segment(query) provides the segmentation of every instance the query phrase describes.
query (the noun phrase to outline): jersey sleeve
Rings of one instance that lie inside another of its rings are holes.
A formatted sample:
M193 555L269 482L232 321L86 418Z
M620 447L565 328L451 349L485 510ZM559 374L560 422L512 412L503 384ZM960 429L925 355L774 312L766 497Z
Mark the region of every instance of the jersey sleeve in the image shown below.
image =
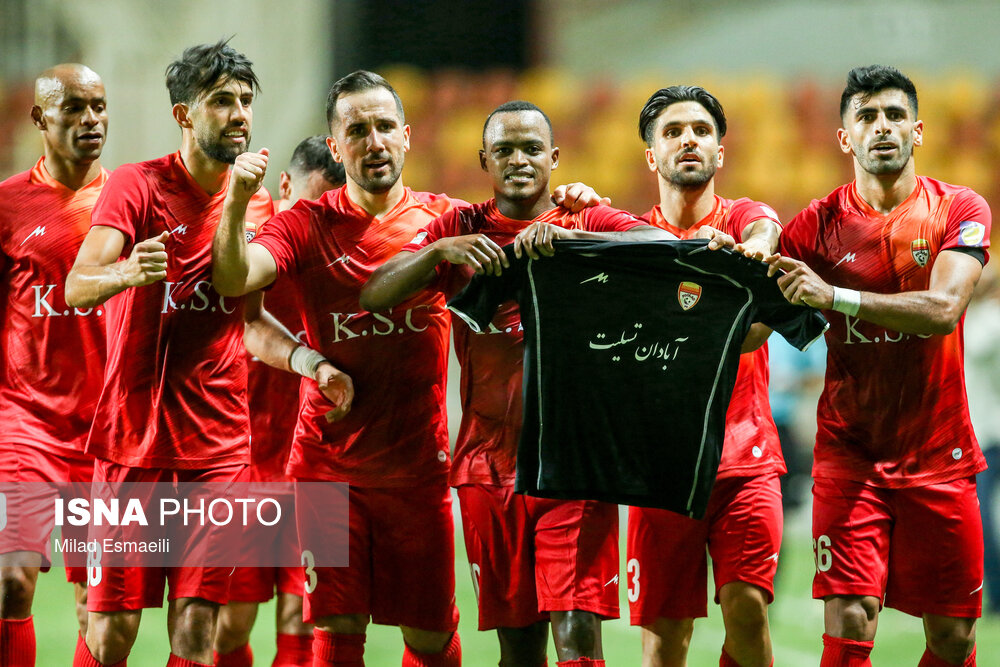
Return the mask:
M647 225L648 223L630 213L602 205L585 208L581 213L583 217L583 230L593 232L624 232L639 226Z
M298 273L300 269L299 261L303 249L307 247L310 214L309 210L293 208L275 215L268 220L251 242L259 244L269 251L276 264L278 276Z
M944 240L940 249L963 251L976 255L982 252L981 259L988 260L987 250L990 245L991 221L991 211L985 199L971 190L965 190L955 197L949 209Z
M131 246L137 242L148 238L147 227L147 218L150 202L149 184L142 170L136 165L123 165L111 173L94 207L91 217L91 227L104 226L116 229L123 233L127 239L122 252L124 256L131 251Z
M516 259L512 244L503 247L511 266L499 276L476 274L463 289L447 303L448 308L465 322L474 332L479 333L488 327L499 305L506 301L515 299L523 279L528 259L524 257Z
M748 199L742 199L734 202L729 218L728 223L729 230L722 230L731 235L739 242L745 229L754 222L761 219L767 219L772 221L781 228L781 223L777 213L769 206L761 202Z
M817 202L813 202L810 206L803 210L785 225L779 238L779 253L784 256L803 261L809 264L812 258L812 250L815 243L818 227L818 213Z

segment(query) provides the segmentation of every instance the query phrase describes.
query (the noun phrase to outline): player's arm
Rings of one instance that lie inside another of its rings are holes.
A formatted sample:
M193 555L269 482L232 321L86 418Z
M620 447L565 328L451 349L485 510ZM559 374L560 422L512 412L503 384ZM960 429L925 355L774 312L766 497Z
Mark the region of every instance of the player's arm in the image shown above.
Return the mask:
M118 261L126 242L126 235L118 229L98 224L90 229L79 251L73 267L67 277L65 288L65 297L68 307L89 308L102 304L111 297L130 287L147 285L165 279L167 270L167 253L164 245L170 234L165 231L156 237L136 243L126 261Z
M438 239L416 252L402 250L376 270L362 289L360 297L360 306L369 311L379 311L395 306L431 284L436 275L435 267L442 262L469 265L477 274L500 275L509 264L506 255L497 243L481 233Z
M350 377L338 369L320 353L300 343L280 322L263 307L263 293L259 291L249 294L245 304L244 318L245 322L244 343L248 352L270 366L289 372L294 372L316 381L321 391L334 407L324 415L329 423L343 418L350 411L354 395L353 383Z
M258 244L249 244L246 239L245 226L246 210L253 196L261 186L266 171L268 155L267 149L262 149L261 153L246 152L238 156L234 164L220 220L213 240L212 257L213 261L212 280L215 290L223 296L240 296L260 289L272 283L277 275L277 265L269 250Z
M787 300L793 304L810 306L821 309L834 310L903 333L922 335L947 334L953 331L962 317L982 272L982 264L978 258L962 251L946 250L940 253L933 265L928 289L890 294L857 291L832 286L822 279L803 262L778 255L768 258L772 275L780 269L787 272L778 279L778 284Z
M752 324L741 346L741 354L755 351L764 345L772 332L772 329L763 323L757 322Z
M772 255L777 251L781 229L779 225L774 220L765 217L756 219L743 229L740 242L735 248L735 252L741 252L746 256L753 259L764 260Z

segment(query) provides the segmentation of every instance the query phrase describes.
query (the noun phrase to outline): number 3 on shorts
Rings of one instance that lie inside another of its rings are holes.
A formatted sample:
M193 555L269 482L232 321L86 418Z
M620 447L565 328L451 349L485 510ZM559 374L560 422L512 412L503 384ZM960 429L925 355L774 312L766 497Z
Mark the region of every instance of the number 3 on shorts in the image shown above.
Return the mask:
M92 587L98 586L102 580L102 552L99 544L95 543L96 548L87 552L87 573L88 585Z
M832 566L833 554L831 548L832 544L830 538L826 535L822 535L813 540L814 558L817 572L827 572Z
M638 601L640 590L640 582L639 584L640 568L639 561L634 557L627 562L627 573L629 576L629 582L627 594L629 602L634 603Z
M305 568L306 581L305 582L305 591L310 594L314 592L316 588L318 580L315 568L315 559L313 553L309 550L304 550L301 555L301 563Z

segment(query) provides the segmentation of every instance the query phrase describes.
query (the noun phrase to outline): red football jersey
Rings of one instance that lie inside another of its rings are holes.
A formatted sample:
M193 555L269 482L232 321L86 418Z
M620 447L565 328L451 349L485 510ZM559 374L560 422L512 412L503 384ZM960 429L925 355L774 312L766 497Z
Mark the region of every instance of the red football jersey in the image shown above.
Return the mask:
M171 231L166 247L169 259L166 279L146 286L126 290L106 302L108 318L108 364L87 451L96 457L134 468L203 469L248 462L249 424L246 403L246 362L243 344L243 298L223 298L211 285L211 249L214 232L220 217L229 181L214 195L207 194L188 173L178 152L156 160L120 166L111 176L93 211L92 225L118 228L127 238L121 257L128 257L135 243ZM252 199L246 217L259 225L268 219L273 211L269 194L262 188Z
M273 368L248 354L248 402L251 426L250 473L252 481L271 482L290 481L285 471L290 452L298 414L300 381L304 380L298 374ZM303 342L305 337L298 306L288 278L282 276L266 293L264 307ZM252 240L258 231L257 225L250 223L246 230L248 240Z
M64 297L64 282L90 225L90 213L109 176L104 170L92 181L75 192L49 176L42 157L31 170L16 175L0 183L0 282L4 290L0 336L2 367L0 385L0 420L3 424L0 442L34 446L72 457L82 457L102 382L106 355L104 308L68 309Z
M972 475L986 467L970 422L964 382L962 321L952 334L925 336L903 334L833 311L823 311L831 325L826 334L828 353L825 387L818 406L818 429L813 471L815 477L843 478L890 488L935 484ZM992 216L984 199L969 189L920 176L915 192L886 216L874 210L857 193L854 183L841 186L822 200L814 201L787 225L781 239L781 254L802 260L826 281L841 287L887 294L928 289L934 261L944 249L987 249Z
M406 191L395 208L376 219L350 200L345 187L329 191L316 201L300 201L290 210L277 214L253 240L269 250L277 265L278 278L290 277L306 342L352 378L356 395L350 413L340 421L329 425L323 415L332 408L313 381L302 382L298 423L287 470L295 478L341 481L368 487L410 486L444 478L449 470L448 437L445 407L449 318L440 295L424 293L384 313L362 312L359 303L360 290L377 267L393 256L418 230L456 204L446 196Z
M769 375L767 344L752 352L741 355L737 377L727 414L723 451L717 478L747 476L775 472L782 475L786 470L776 427L772 418L768 395ZM766 218L780 224L776 213L768 205L745 198L730 200L716 196L713 210L704 218L685 230L674 225L665 219L659 206L655 207L644 216L653 225L671 232L683 239L693 238L700 227L707 225L731 235L739 242L746 227L757 219Z
M517 306L513 301L500 307L486 332L475 333L463 322L454 319L454 338L456 353L462 368L461 386L462 418L450 479L452 486L467 484L513 485L518 440L522 422L523 331ZM561 208L551 209L531 221L509 219L499 212L493 199L484 203L453 210L430 224L402 249L415 252L441 238L471 234L484 234L501 246L512 242L516 234L533 222L547 222L568 228L599 232L627 230L644 223L630 214L604 206L591 207L575 214ZM472 276L471 267L442 263L437 266L438 276L434 288L448 298L461 290Z

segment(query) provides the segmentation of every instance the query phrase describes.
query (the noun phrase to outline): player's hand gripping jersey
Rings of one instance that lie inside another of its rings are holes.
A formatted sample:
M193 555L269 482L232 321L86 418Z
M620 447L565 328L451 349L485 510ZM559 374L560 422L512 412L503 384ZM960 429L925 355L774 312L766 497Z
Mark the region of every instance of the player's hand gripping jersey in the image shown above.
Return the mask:
M830 328L826 335L828 354L825 388L818 405L818 427L813 473L814 477L842 478L890 488L928 485L970 476L986 468L970 422L965 391L962 335L964 318L951 334L926 336L904 334L830 310ZM853 183L839 187L824 199L815 201L787 225L781 237L781 254L803 261L825 280L841 287L886 294L928 289L934 261L945 250L969 252L984 261L989 243L991 216L986 201L972 190L921 176L912 195L888 215L879 214L858 195Z
M670 241L650 243L606 243L586 241L559 241L554 258L516 260L507 248L512 267L499 277L478 276L448 306L475 328L487 327L498 305L513 298L519 302L525 334L524 424L518 449L516 490L543 497L582 498L668 509L699 518L703 515L721 455L725 416L735 381L743 339L753 321L765 322L802 350L821 334L827 323L817 311L788 305L764 264L724 251L708 251L706 241ZM686 397L684 409L677 410L678 396Z

